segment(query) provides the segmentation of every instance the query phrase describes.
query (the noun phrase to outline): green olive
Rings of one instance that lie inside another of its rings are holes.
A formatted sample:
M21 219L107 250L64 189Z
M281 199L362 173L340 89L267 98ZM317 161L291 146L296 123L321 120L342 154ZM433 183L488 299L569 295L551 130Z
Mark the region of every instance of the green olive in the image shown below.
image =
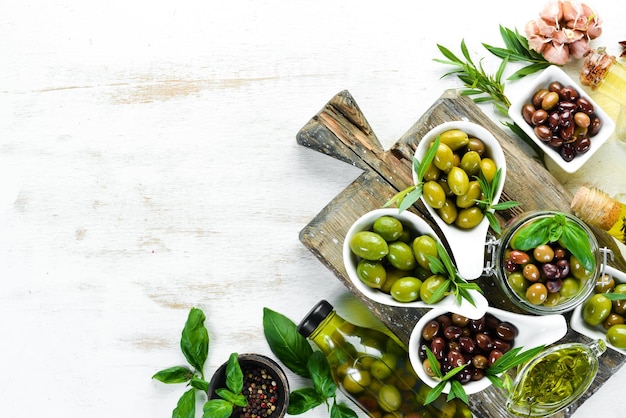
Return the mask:
M559 293L563 298L568 299L578 294L580 290L581 282L577 279L572 277L568 277L563 280L563 283Z
M469 229L473 228L479 224L483 220L484 215L480 208L476 206L471 207L462 209L458 214L455 223L455 225L463 229Z
M440 134L440 142L446 144L451 150L455 151L467 146L469 139L468 134L458 129L451 129Z
M601 294L595 294L584 303L582 313L583 319L589 326L596 326L600 324L608 317L611 312L612 304L610 300Z
M624 317L618 314L614 313L610 313L608 317L604 320L602 324L603 328L607 330L613 326L616 325L620 324L624 324Z
M615 287L615 282L614 278L604 274L603 278L599 279L598 280L594 289L594 293L604 293L612 291Z
M439 209L444 205L446 196L444 191L440 184L434 181L429 181L424 184L422 194L427 204L435 209Z
M391 287L390 293L392 298L400 302L412 302L418 300L420 295L419 291L422 284L422 281L415 277L407 276L408 277L403 277L397 280Z
M425 268L418 264L414 270L413 271L413 276L423 281L425 280L432 275L432 272L427 268Z
M570 270L572 275L578 279L581 280L589 278L591 276L591 272L587 271L582 264L573 254L570 258Z
M467 148L467 152L475 151L476 152L482 157L485 153L486 151L486 147L485 143L481 140L475 137L470 137L468 143Z
M401 270L411 270L415 268L416 262L411 246L406 243L400 241L396 241L388 244L388 253L386 258L392 266Z
M497 167L494 161L490 158L483 158L480 163L481 172L487 181L491 182L493 179L497 170Z
M454 194L450 188L449 184L448 183L448 179L446 175L440 177L437 181L437 182L442 188L444 192L446 197L450 197L454 196Z
M607 332L606 337L608 342L617 348L624 349L626 348L626 325L622 324L617 324L610 327Z
M375 378L380 380L384 380L388 378L393 372L397 366L397 358L392 354L384 353L381 358L374 360L370 367L370 372L371 376Z
M357 265L357 275L361 281L369 287L379 289L383 286L386 280L386 269L380 261L376 261L361 259Z
M457 206L449 197L444 203L444 204L441 208L437 210L437 213L446 224L453 224L456 219L458 213Z
M347 372L343 380L343 386L347 392L354 394L362 392L364 389L370 385L372 380L369 372L365 370L361 370L356 368L350 368Z
M454 154L451 148L445 144L440 143L436 152L433 162L436 167L442 171L446 173L454 166Z
M461 209L470 207L476 204L475 200L480 199L481 195L481 190L480 185L478 181L474 180L469 182L467 193L463 195L456 197L456 206Z
M383 237L383 239L389 242L398 240L401 236L404 229L401 221L391 216L385 216L380 217L376 219L372 227L372 231L378 234Z
M438 275L433 275L426 279L422 284L420 288L420 299L425 302L430 304L434 304L440 301L444 296L444 294L437 298L433 298L434 295L439 289L447 280L445 276L437 274Z
M528 302L534 305L540 305L544 303L547 299L548 293L546 286L542 283L534 283L527 288L526 294L526 298Z
M353 235L349 243L350 249L355 255L368 260L379 260L386 256L389 251L387 242L380 235L370 231L359 231Z
M428 235L424 234L415 238L413 242L413 251L418 264L426 269L430 269L430 263L427 256L438 257L437 244L434 238Z
M480 166L481 156L475 151L470 151L465 153L461 159L459 166L471 177L479 175L480 170Z
M525 279L520 271L510 273L507 278L509 284L513 291L519 294L525 294L529 284Z
M432 162L431 164L429 164L423 176L423 181L436 181L440 178L441 172Z
M407 271L400 270L391 266L386 266L386 278L383 284L380 289L383 293L390 293L391 286L399 279L407 275Z
M613 311L617 314L621 315L625 315L626 313L626 300L616 300L612 302L613 307ZM626 283L621 283L616 286L614 290L614 293L619 294L626 294Z
M395 385L387 384L382 387L379 391L378 396L378 402L380 407L384 410L388 412L396 411L402 403L402 396L400 392Z
M449 186L452 192L457 196L465 195L469 188L469 178L466 172L462 169L458 167L452 167L447 176Z

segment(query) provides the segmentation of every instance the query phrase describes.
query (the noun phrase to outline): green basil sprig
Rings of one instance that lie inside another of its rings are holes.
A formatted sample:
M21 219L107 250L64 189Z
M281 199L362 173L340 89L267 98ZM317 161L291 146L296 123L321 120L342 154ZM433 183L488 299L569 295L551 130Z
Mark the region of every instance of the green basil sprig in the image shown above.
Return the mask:
M503 355L491 366L485 369L485 376L491 381L494 386L510 391L512 387L512 380L505 372L527 362L541 352L545 347L545 345L541 345L534 348L521 352L524 347L516 347L507 352ZM457 398L468 404L468 397L461 383L453 377L467 366L465 365L457 366L447 373L443 375L440 369L440 364L432 351L427 346L423 346L426 352L430 367L439 382L430 390L425 399L424 405L431 403L442 393L448 382L450 383L450 388L447 399L448 401Z
M331 418L357 418L357 414L344 404L337 402L336 393L337 387L332 377L328 363L324 355L319 351L313 351L307 339L298 332L296 324L285 316L268 308L264 308L263 315L263 323L264 333L271 350L285 366L295 373L312 381L312 386L300 388L292 391L289 396L288 415L298 415L325 403L329 409ZM328 403L332 397L332 406Z
M559 242L563 247L567 249L579 260L586 271L592 271L595 267L595 259L588 236L585 230L575 222L569 219L562 213L557 212L554 216L541 218L520 229L515 235L511 243L511 247L518 250L525 251L550 242Z
M180 347L190 366L175 366L164 369L154 374L152 378L167 384L186 383L191 387L179 399L176 407L172 413L172 418L195 418L196 392L207 394L209 383L205 380L203 369L208 356L209 342L209 335L204 323L206 317L202 310L197 308L191 308L181 335ZM228 418L232 413L234 406L247 406L247 398L241 393L243 388L243 374L238 361L238 353L232 353L229 358L226 369L226 388L220 388L215 391L221 399L207 400L203 407L203 418Z

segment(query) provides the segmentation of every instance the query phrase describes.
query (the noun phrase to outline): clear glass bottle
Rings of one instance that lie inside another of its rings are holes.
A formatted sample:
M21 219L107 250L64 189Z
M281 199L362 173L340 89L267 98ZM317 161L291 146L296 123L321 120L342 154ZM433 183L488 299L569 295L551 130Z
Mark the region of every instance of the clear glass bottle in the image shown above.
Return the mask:
M581 186L576 193L571 203L571 208L574 213L588 224L598 227L606 231L622 243L626 245L626 205L611 197L606 193L596 188L592 187Z
M339 316L329 302L322 300L307 314L297 327L300 333L314 342L327 359L334 379L341 391L372 418L408 418L427 417L470 418L472 414L468 406L458 399L447 402L445 395L440 395L437 400L426 406L422 405L431 388L419 380L410 363L407 351L391 337L380 331L358 326Z
M603 340L596 340L587 344L579 343L565 343L548 348L520 368L509 392L506 405L508 410L517 415L527 417L552 415L575 402L589 388L597 373L599 364L598 359L606 350L606 345Z
M622 141L626 141L626 66L617 61L615 57L607 53L602 49L596 50L591 50L586 57L583 66L580 76L580 80L582 84L612 99L620 105L620 111L616 121L616 134Z

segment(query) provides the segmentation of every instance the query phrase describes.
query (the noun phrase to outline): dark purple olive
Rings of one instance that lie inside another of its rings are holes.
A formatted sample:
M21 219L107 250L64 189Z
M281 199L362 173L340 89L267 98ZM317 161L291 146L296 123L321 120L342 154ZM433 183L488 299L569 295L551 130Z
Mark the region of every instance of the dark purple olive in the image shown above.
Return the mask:
M559 95L562 101L571 102L575 102L579 96L578 92L574 87L570 86L565 86L567 87L564 87L560 90Z
M583 97L579 97L576 101L577 109L590 115L594 113L594 109L593 104Z
M582 154L587 152L590 149L591 145L591 140L587 137L581 137L576 140L574 146L575 150L578 154Z
M440 326L439 322L435 320L431 320L426 324L422 330L422 338L427 341L431 341L434 337L438 335L440 330Z
M559 278L560 279L551 280L547 280L545 284L546 287L549 293L554 293L558 292L561 288L563 283L561 279Z
M438 360L442 360L444 357L445 353L446 343L444 339L440 337L436 337L431 341L430 348L431 350L435 356Z
M460 327L453 325L446 327L443 332L443 335L446 339L451 340L456 340L462 335L462 331Z
M488 360L488 364L490 368L503 354L500 350L494 349L489 353Z
M477 333L475 337L476 344L480 350L486 352L492 349L492 344L491 339L488 334L481 333Z
M460 371L454 376L456 380L457 380L462 384L467 383L471 381L472 375L470 371L466 368L467 369L463 369Z
M567 162L571 161L575 158L576 154L574 147L569 145L570 144L564 144L562 148L560 150L560 154L563 160Z
M560 149L560 147L562 147L564 143L564 139L559 136L553 136L547 144L556 149Z
M483 370L474 367L470 367L469 370L471 374L471 379L472 381L476 381L481 379L485 377L485 374Z
M496 328L496 335L501 339L505 341L511 341L517 336L519 331L516 326L508 322L501 322Z
M448 352L446 359L447 363L451 365L453 368L456 367L462 366L466 364L466 360L460 350L452 350Z
M549 127L544 125L541 125L534 128L534 132L537 137L542 141L544 142L548 142L552 137L552 131Z
M561 272L554 263L545 263L542 267L542 272L545 277L549 280L553 280L557 279L561 277Z
M570 271L570 265L569 260L563 258L559 258L555 263L560 272L560 278L564 278L568 276Z
M475 333L482 332L485 330L485 317L483 317L479 319L474 319L470 320L469 325L470 329Z
M600 119L596 116L592 116L590 125L588 128L588 132L589 136L593 137L593 136L597 135L600 130L602 126L602 123Z
M476 346L475 342L472 338L465 336L463 336L459 338L459 344L461 351L469 354L473 354L475 350Z
M511 343L498 339L493 339L492 343L494 350L497 350L502 352L503 353L510 351L511 347Z

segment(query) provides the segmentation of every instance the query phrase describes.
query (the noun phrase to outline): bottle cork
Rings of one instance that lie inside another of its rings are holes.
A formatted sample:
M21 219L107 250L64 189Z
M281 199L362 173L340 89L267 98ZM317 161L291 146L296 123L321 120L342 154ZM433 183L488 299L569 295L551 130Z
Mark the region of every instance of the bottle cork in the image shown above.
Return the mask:
M598 227L608 231L618 222L622 207L621 203L617 202L604 192L596 188L583 186L582 185L576 193L571 203L571 208L575 215L590 225Z

